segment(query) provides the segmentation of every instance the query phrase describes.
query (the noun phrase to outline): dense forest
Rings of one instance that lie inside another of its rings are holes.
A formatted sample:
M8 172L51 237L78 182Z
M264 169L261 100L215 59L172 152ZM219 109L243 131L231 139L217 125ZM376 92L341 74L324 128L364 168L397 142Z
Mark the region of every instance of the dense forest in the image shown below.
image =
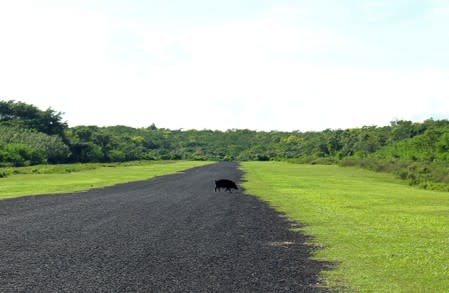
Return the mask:
M288 132L272 131L268 132L236 129L224 131L200 130L174 130L158 128L153 124L145 128L133 128L125 126L112 126L108 127L86 126L69 127L63 119L63 114L52 109L42 110L34 106L22 102L2 100L0 104L0 167L29 165L51 163L121 162L139 160L235 160L239 161L256 160L286 160L296 163L314 163L339 164L345 166L355 165L374 170L391 172L415 185L431 189L449 190L449 121L429 119L420 123L400 120L392 121L390 125L381 127L372 126L350 129L328 129L316 132Z

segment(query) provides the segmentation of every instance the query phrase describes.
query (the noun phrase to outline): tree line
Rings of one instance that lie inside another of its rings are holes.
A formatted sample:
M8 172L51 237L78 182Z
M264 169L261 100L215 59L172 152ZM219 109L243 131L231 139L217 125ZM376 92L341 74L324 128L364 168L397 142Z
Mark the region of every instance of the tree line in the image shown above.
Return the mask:
M225 131L201 130L173 130L157 127L153 124L145 128L135 128L124 126L99 127L95 126L83 126L69 127L63 120L63 113L50 109L42 110L32 105L10 100L0 102L0 166L21 166L50 163L121 162L139 160L231 160L239 161L256 160L286 160L299 163L333 163L345 166L355 165L375 170L392 172L414 184L433 189L446 189L449 185L449 121L428 119L422 122L416 122L401 120L392 121L388 126L370 126L348 129L328 129L321 131L295 132L269 131L256 131L245 129L233 129Z

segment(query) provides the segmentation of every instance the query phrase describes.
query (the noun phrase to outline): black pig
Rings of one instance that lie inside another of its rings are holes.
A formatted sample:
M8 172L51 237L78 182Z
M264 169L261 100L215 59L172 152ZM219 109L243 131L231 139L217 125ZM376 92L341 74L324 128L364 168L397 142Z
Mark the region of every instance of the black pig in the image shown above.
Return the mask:
M227 179L222 179L218 180L215 180L215 191L217 191L217 188L220 192L221 188L225 188L225 190L231 192L232 194L232 189L234 189L238 190L236 183L231 180Z

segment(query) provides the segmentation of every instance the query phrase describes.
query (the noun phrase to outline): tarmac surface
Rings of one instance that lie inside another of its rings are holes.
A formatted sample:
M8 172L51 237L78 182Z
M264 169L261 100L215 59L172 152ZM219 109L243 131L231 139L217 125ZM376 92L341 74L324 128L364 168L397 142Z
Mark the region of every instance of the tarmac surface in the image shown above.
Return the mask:
M273 209L253 196L246 195L242 190L230 192L214 192L214 180L224 178L239 182L242 174L236 163L223 162L207 166L191 169L186 172L74 194L35 196L4 200L0 201L0 292L327 292L319 283L319 271L329 269L328 264L310 259L311 248L303 243L309 239L303 235L289 231L292 224Z

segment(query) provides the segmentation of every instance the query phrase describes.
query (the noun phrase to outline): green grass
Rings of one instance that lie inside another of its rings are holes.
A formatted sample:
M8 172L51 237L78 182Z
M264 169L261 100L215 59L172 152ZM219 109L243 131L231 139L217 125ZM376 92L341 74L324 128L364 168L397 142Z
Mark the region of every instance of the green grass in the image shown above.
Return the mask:
M8 176L4 178L0 178L0 199L30 195L75 192L122 183L147 179L158 176L179 172L194 167L212 163L211 162L189 161L152 161L148 162L138 162L118 164L85 164L47 165L18 168L10 168L8 171Z
M316 254L316 259L334 262L336 266L334 270L322 272L328 286L343 292L449 292L449 193L445 192L430 191L414 188L388 174L384 174L356 168L344 168L336 166L290 164L278 162L242 162L242 169L247 172L244 186L248 193L256 195L281 211L287 213L288 217L307 225L302 229L306 234L313 235L315 240L313 244L322 247Z

